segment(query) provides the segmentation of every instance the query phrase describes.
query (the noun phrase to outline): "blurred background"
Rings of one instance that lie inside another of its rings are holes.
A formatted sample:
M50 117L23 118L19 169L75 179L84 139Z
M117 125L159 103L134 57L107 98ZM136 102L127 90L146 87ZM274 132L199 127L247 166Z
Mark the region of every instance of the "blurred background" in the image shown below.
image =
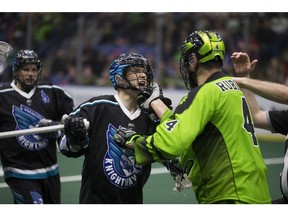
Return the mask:
M14 49L8 57L6 70L0 73L0 83L11 82L12 78L11 62L15 52L21 49L34 49L39 55L43 63L42 81L47 81L64 87L73 97L76 105L94 96L102 94L113 94L114 90L109 79L109 68L112 61L122 52L137 52L143 54L150 62L153 67L156 81L163 87L164 94L171 98L175 107L186 92L179 70L180 47L188 35L196 30L215 30L223 37L226 47L226 54L223 71L229 75L234 76L233 66L230 57L234 51L243 51L248 53L252 59L259 59L256 70L250 75L255 78L288 84L288 13L281 12L275 13L258 12L252 13L243 12L227 13L221 12L197 13L175 12L163 13L147 12L143 13L135 12L120 12L110 13L106 12L80 13L73 12L33 13L24 12L16 13L0 12L0 41L8 42ZM279 175L283 164L284 136L269 135L265 132L256 130L268 169L269 186L273 200L279 198L281 194L279 186ZM192 190L185 196L172 193L173 182L166 172L151 176L144 190L144 203L196 203ZM63 203L78 203L82 159L74 160L59 155L59 162L63 178L78 177L70 182L63 182ZM4 182L2 169L0 163L0 203L12 203L11 193ZM257 97L260 107L266 110L288 109L288 107ZM155 163L153 168L160 168Z
M39 55L42 60L43 65L42 80L48 81L58 85L112 86L109 79L109 67L113 59L123 52L131 51L140 53L147 57L154 70L156 81L160 83L163 88L183 89L184 85L179 70L179 53L181 44L190 33L196 30L215 30L221 35L225 42L226 48L226 54L224 72L230 75L234 75L233 66L229 56L235 51L243 51L248 53L252 59L258 58L259 62L251 77L288 84L288 13L266 13L262 12L248 13L244 12L234 13L215 12L203 13L170 12L166 13L147 12L143 13L133 12L119 12L111 13L97 12L75 13L70 12L60 13L56 12L52 13L30 13L26 12L20 13L0 13L0 40L10 43L14 49L8 60L7 68L0 76L0 82L10 82L12 78L11 65L11 59L19 49L34 49Z

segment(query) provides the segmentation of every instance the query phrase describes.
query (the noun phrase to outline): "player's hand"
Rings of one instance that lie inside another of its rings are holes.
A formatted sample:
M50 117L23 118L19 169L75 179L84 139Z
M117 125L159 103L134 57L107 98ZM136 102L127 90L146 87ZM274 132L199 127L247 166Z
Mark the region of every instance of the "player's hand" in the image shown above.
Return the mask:
M54 132L41 133L40 136L45 139L57 139L60 135L61 134L60 131L52 131ZM57 125L60 123L51 120L49 119L41 119L38 124L38 127L44 127Z
M167 169L170 173L173 178L174 178L178 175L183 175L184 173L184 171L179 162L179 159L177 158L176 158L163 162L164 166L165 165Z
M162 92L162 90L159 85L155 82L153 82L150 87L151 89L151 91L146 93L147 94L142 94L138 96L137 101L138 104L141 109L150 109L150 103L154 100L158 99L159 98L163 95Z
M179 159L177 158L175 158L164 162L163 163L166 167L170 173L173 178L175 182L175 186L173 189L174 192L180 192L185 189L188 189L192 187L192 183L190 179L188 177L181 165L180 166Z
M73 151L75 151L79 150L88 146L89 140L87 136L87 130L84 123L84 119L81 117L67 117L64 121L64 132L66 136L68 143L68 144Z
M245 77L249 75L255 68L256 64L257 64L258 60L256 59L251 62L250 59L250 58L247 53L238 52L234 52L231 57L231 59L232 59L235 71L238 77Z
M121 147L133 149L134 147L134 140L137 138L141 137L141 135L136 133L136 132L125 128L121 128L117 130L117 131L114 135L113 140L114 138L115 143Z

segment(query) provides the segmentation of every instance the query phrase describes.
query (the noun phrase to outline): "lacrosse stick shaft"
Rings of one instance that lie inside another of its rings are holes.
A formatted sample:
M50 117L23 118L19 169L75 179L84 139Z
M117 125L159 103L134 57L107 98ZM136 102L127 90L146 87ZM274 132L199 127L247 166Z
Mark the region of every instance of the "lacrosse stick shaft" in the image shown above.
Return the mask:
M42 127L37 127L29 129L18 130L2 132L0 134L0 139L5 138L20 136L30 134L35 134L46 133L61 130L65 129L64 128L64 124L61 124L57 125ZM84 124L86 129L90 128L89 127L89 120L88 122L85 118L84 120Z
M28 129L18 130L3 132L0 133L0 139L2 138L6 138L20 136L30 134L37 134L51 132L59 130L63 130L64 128L64 124L59 124L61 125L56 125L44 127L37 127Z

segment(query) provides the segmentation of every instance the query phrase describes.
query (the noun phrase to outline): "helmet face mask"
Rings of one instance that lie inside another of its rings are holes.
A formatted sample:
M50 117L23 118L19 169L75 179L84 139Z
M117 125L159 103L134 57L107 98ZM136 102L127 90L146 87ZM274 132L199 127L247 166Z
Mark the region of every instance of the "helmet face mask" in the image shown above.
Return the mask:
M198 60L198 64L202 64L211 61L216 61L221 63L221 65L223 64L225 52L225 45L222 39L218 33L214 31L195 31L188 36L182 45L181 48L180 71L184 81L187 89L195 88L195 82L196 72L189 72L189 62L190 58L194 55Z
M128 89L136 91L143 92L148 91L153 80L153 71L149 64L149 63L146 58L145 58L141 55L136 53L126 54L128 53L124 53L117 57L118 58L113 61L110 67L110 79L112 82L113 87L117 90L119 88L124 89ZM141 72L139 73L145 73L147 81L146 80L147 85L143 87L143 82L141 82L137 74L140 70ZM137 83L138 83L136 88L133 84L132 85L133 80L128 80L127 77L127 72L136 74L135 75L135 79Z
M189 58L180 57L180 71L184 82L187 89L191 89L195 87L197 87L197 70L195 71L194 72L189 70L189 66L190 66L189 62Z
M33 87L37 85L39 80L42 68L41 67L41 62L37 54L37 53L32 50L21 50L17 52L13 60L12 69L13 67L13 75L16 82L20 84L24 91L30 91ZM36 65L37 70L37 79L32 83L34 84L29 84L23 79L21 69L24 67L26 67L26 65Z

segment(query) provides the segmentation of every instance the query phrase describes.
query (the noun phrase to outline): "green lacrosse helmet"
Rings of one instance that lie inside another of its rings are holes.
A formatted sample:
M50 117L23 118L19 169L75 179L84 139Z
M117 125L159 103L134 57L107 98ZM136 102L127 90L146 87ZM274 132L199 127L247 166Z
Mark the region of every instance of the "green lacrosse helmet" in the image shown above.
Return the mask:
M198 59L199 63L204 63L213 60L220 60L222 64L223 64L225 52L225 45L221 37L217 32L213 31L195 31L188 36L184 42L181 47L181 57L184 61L188 61L191 54L192 54L196 55L197 59Z

